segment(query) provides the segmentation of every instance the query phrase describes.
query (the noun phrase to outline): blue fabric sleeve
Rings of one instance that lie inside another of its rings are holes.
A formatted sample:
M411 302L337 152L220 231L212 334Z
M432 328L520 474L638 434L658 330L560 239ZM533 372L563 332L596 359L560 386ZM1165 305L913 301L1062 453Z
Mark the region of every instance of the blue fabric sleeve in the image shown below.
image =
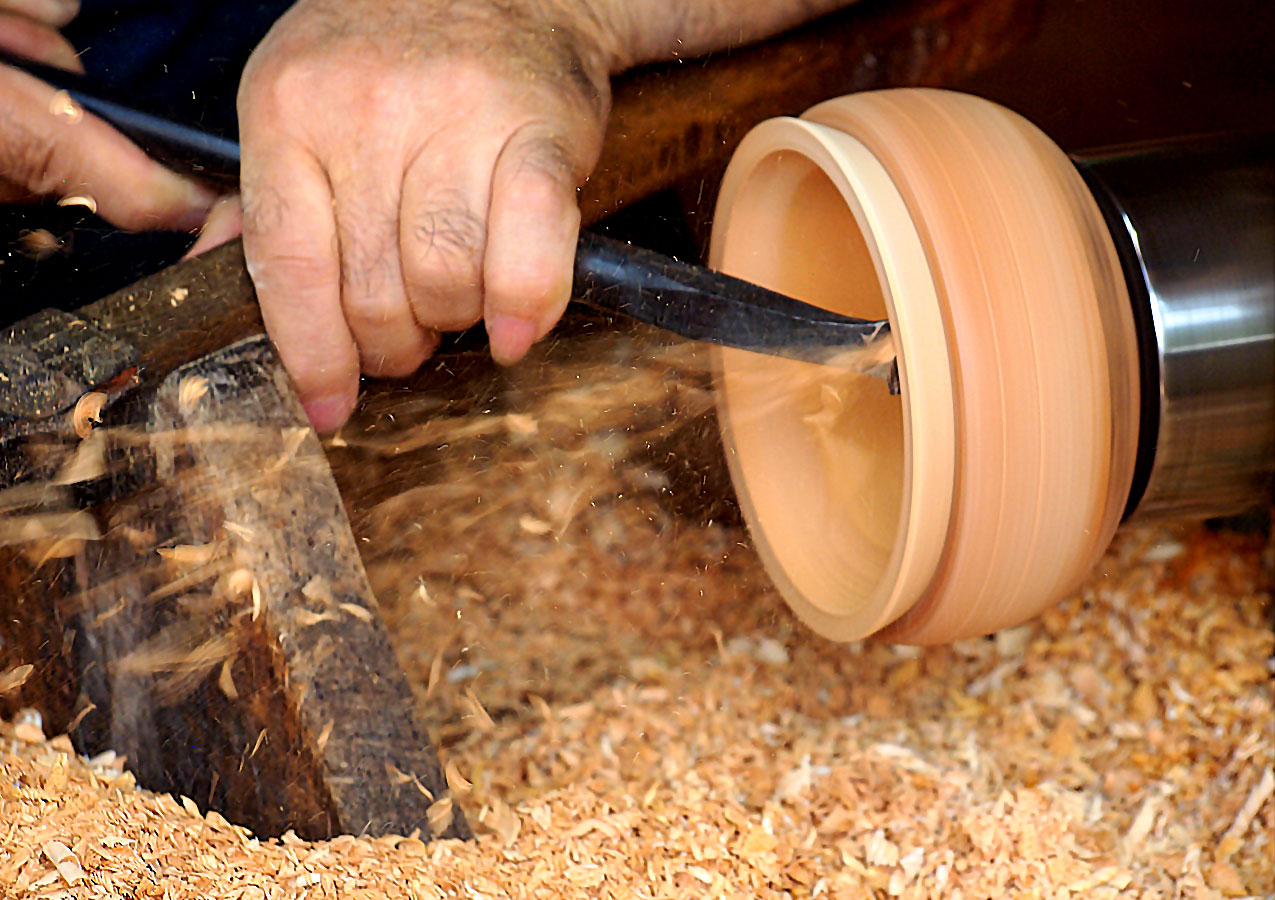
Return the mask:
M237 136L235 97L242 69L251 51L293 0L81 0L81 13L63 32L77 49L89 75L116 89L135 94L139 103L156 112L232 138Z

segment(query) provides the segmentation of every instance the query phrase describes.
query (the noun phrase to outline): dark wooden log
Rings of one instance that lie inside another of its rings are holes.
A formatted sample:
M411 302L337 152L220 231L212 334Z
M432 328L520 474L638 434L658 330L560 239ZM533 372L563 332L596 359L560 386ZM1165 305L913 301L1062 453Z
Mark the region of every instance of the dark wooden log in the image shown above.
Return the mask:
M48 542L27 542L8 569L19 609L38 609L36 621L22 629L21 645L43 664L32 689L45 685L44 717L56 731L70 726L77 747L88 754L110 749L128 756L139 781L225 811L261 835L277 835L288 829L315 840L341 833L431 833L428 809L448 796L438 761L415 717L412 696L384 629L326 459L269 341L261 335L207 354L120 407L89 441L65 450L100 455L97 466L83 470L105 498L95 505L96 538L51 534L63 547L40 550ZM453 837L469 834L458 808L441 833Z

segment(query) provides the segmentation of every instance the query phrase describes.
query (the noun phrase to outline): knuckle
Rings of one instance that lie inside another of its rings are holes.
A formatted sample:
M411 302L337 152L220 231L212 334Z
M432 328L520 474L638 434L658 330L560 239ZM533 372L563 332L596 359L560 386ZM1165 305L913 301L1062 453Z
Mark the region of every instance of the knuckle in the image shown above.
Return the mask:
M242 185L242 224L245 235L254 235L272 232L279 228L288 215L288 202L285 195L275 185L246 181Z
M486 223L462 204L453 203L427 207L415 217L403 259L403 271L407 292L419 321L425 325L443 330L459 330L471 326L481 318L482 300L482 259L486 237Z
M51 140L43 140L12 111L0 111L0 123L4 136L0 143L0 173L10 180L20 184L34 194L42 195L50 193L62 179L63 174L62 154L58 142Z
M319 89L323 68L312 54L301 52L292 53L268 52L266 43L250 59L241 80L237 98L240 109L250 115L278 115L287 111L305 108L305 104L312 101Z
M300 249L286 248L261 248L258 241L246 236L244 248L247 269L259 295L263 297L263 313L269 316L275 298L289 298L290 311L293 315L298 307L303 308L320 296L326 287L319 279L320 262L315 256Z
M486 222L461 202L455 201L429 205L415 215L411 231L412 249L410 264L414 275L433 283L476 284L486 235Z
M515 183L527 185L524 189L560 193L564 186L575 188L583 179L585 174L583 162L573 153L565 140L555 133L538 128L526 129L510 143L515 165Z

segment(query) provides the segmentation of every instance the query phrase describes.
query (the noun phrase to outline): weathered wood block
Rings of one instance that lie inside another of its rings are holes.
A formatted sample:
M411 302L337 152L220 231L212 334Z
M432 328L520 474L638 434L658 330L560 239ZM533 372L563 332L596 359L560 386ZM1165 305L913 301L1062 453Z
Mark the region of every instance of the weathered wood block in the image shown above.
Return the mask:
M95 485L106 492L94 509L99 534L53 534L14 553L25 584L9 585L25 605L43 610L23 642L44 656L36 685L60 684L59 703L43 705L54 729L69 727L82 753L111 749L128 756L140 782L228 812L263 835L291 829L312 839L343 833L469 833L459 809L431 829L429 809L447 809L447 789L379 615L325 457L268 340L256 336L172 371L155 389L66 453L93 483L122 475L123 483Z

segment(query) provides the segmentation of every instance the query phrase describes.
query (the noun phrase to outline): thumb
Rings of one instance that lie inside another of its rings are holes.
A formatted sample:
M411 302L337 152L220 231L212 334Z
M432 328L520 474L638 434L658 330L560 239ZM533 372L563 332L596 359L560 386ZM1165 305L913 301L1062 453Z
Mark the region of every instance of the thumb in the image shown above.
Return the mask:
M23 187L34 196L84 194L94 199L99 215L127 230L156 229L193 230L201 224L216 198L211 191L164 168L105 122L87 113L65 94L22 72L0 66L0 177Z
M484 316L493 358L504 365L515 362L554 325L566 307L572 285L573 263L581 216L576 201L577 165L562 143L549 134L528 128L506 144L495 165L484 268Z
M217 200L200 230L198 239L184 257L188 259L202 254L240 235L243 229L243 212L241 200L238 194L224 196Z

